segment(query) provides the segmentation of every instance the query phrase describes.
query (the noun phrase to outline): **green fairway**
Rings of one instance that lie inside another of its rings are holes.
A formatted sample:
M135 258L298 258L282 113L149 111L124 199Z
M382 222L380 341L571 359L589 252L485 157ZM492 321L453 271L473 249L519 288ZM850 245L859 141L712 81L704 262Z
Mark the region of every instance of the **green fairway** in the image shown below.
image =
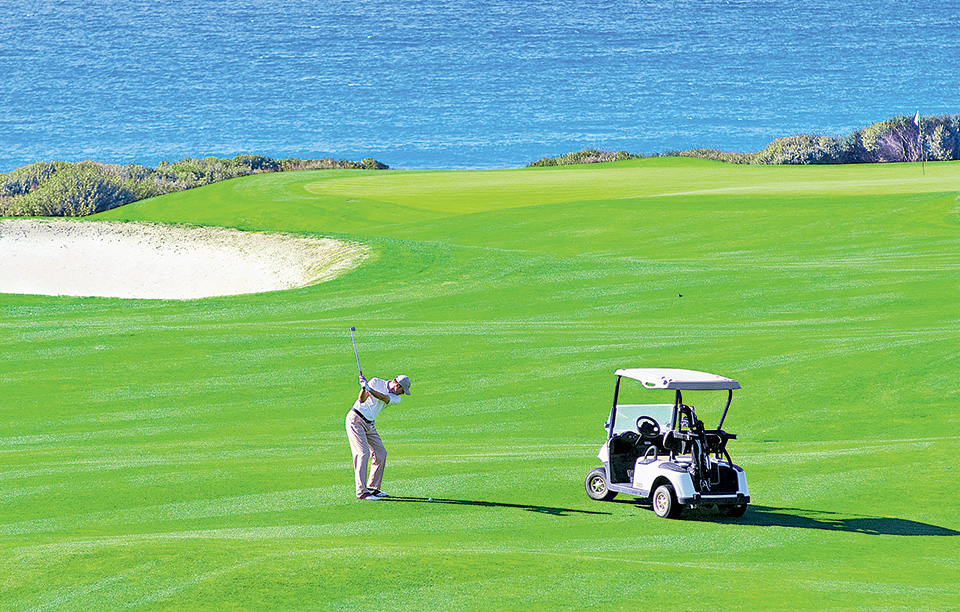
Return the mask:
M658 158L608 164L474 172L322 171L255 175L139 202L92 217L274 230L346 239L371 246L375 254L340 279L297 290L181 302L0 295L0 411L0 610L750 610L960 610L960 515L956 504L960 470L960 163L835 166L737 166L691 159ZM627 495L607 503L590 501L582 484L604 439L617 367L678 367L712 372L741 381L723 429L739 434L728 450L747 473L753 503L741 520L703 510L665 521ZM399 499L357 503L343 419L359 390L349 327L354 325L361 363L367 376L410 375L413 395L376 419L389 454L384 490Z

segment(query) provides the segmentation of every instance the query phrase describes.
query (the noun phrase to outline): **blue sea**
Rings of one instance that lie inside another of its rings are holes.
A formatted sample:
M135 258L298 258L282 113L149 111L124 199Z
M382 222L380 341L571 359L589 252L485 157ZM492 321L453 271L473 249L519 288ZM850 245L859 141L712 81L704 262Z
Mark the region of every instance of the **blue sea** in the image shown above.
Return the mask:
M960 113L960 4L925 0L673 0L445 0L254 0L222 2L203 0L4 0L0 12L0 173L34 161L81 160L152 165L162 160L255 153L275 157L359 159L370 156L397 168L500 168L585 148L651 153L701 147L755 152L777 137L801 133L841 135L895 115Z

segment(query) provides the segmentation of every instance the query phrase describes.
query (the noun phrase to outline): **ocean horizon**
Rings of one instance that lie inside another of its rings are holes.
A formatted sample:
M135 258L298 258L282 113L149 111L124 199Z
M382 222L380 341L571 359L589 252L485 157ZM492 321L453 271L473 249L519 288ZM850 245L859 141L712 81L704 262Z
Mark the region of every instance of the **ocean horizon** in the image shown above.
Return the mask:
M154 166L161 160L254 153L274 157L357 159L371 157L398 169L484 169L521 166L541 158L589 148L647 154L695 148L756 152L775 138L803 133L838 136L897 115L957 113L960 36L955 10L943 3L850 0L790 3L768 0L623 1L618 3L465 1L274 0L240 3L184 0L173 5L152 0L7 0L0 15L0 173L37 161L94 161Z

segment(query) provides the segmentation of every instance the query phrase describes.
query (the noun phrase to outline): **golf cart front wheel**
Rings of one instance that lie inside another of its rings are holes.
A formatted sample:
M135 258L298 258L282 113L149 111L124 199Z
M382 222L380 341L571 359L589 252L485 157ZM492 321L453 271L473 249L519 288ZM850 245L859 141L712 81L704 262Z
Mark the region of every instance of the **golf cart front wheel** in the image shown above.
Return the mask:
M599 501L609 501L613 499L617 493L608 489L607 484L607 478L605 468L596 468L587 475L585 482L585 489L588 496L592 499Z
M678 518L682 510L682 506L678 501L671 485L665 484L660 486L655 490L651 500L653 510L658 517L665 518Z

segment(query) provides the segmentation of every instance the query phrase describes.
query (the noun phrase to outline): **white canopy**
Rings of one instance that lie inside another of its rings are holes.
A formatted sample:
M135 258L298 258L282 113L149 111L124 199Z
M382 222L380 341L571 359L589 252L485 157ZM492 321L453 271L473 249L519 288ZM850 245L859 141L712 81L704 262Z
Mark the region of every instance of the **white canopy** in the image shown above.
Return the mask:
M713 374L683 369L655 368L629 368L616 370L616 375L630 378L639 381L646 387L652 389L707 390L724 390L741 389L740 384L736 381L728 378Z

